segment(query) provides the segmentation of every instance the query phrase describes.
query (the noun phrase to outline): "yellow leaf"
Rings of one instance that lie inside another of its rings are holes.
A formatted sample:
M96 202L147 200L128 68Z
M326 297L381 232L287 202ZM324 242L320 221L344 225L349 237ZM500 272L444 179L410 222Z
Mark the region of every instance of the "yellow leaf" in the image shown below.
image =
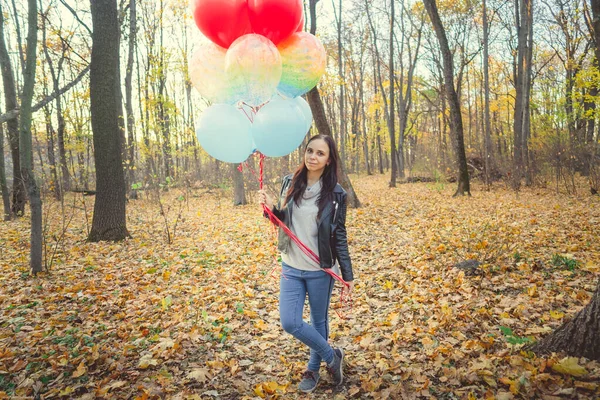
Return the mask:
M388 315L387 319L390 324L391 325L395 325L398 323L399 319L399 313L395 312L393 312Z
M574 357L565 357L556 364L552 365L552 369L557 372L573 376L579 377L587 374L588 372L583 366L578 365L578 358Z
M280 386L276 383L278 382L271 381L269 382L263 383L263 386L268 394L274 394L279 387Z
M155 359L153 359L151 354L146 354L140 358L138 365L138 368L142 369L146 369L150 366L156 366L159 362Z
M259 320L255 322L255 325L258 329L263 330L263 331L268 329L267 323L266 325L263 320Z
M509 389L512 394L516 394L518 393L520 388L520 384L518 379L512 380L508 378L504 377L503 377L498 380L505 385L509 385Z
M278 392L285 391L288 385L280 385L274 381L269 381L265 382L256 385L254 389L254 393L262 398L266 398L269 395L273 395Z
M61 391L60 390L59 396L66 396L74 392L74 390L71 386L67 387Z
M164 281L168 281L170 277L171 273L171 271L164 271L162 275L162 277Z
M565 314L563 312L551 310L550 312L550 316L554 319L559 320L563 318Z
M434 346L434 340L427 336L426 336L421 339L421 341L422 345L426 348L429 348Z
M172 300L171 296L168 296L162 299L162 310L165 311L172 305Z
M83 361L78 365L78 366L76 370L73 374L72 377L76 378L81 376L85 374L87 371L87 369Z
M535 297L537 292L537 286L535 285L532 286L528 288L528 293L530 297Z
M446 246L444 244L440 244L437 248L437 251L440 253L445 253L447 250Z
M263 390L262 385L263 384L257 384L254 389L254 393L258 396L262 398L266 398L266 395Z
M388 280L384 283L383 287L386 289L391 290L393 287L393 282L389 280Z

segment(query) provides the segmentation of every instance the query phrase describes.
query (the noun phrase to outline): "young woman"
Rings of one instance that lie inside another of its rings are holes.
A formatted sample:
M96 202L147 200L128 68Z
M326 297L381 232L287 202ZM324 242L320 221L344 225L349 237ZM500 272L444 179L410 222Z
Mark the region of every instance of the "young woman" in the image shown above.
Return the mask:
M343 279L349 284L348 295L353 291L353 273L348 248L345 223L346 217L346 193L338 183L339 156L333 138L323 135L316 135L309 140L304 153L304 160L295 173L284 178L277 207L264 191L259 191L259 202L267 207L306 245L319 256L320 264L312 260L280 229L278 246L282 256L282 276L280 282L280 318L283 329L305 344L310 348L310 358L298 390L309 393L315 390L320 379L321 361L325 362L335 385L343 382L343 366L344 352L339 348L332 348L329 343L328 309L335 280L321 269L340 267ZM302 318L305 300L308 294L311 324L304 322Z

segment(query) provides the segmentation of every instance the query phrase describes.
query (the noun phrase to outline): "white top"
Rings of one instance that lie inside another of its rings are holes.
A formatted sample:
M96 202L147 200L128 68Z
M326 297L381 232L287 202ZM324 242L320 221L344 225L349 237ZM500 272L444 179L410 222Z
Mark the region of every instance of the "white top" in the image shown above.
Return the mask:
M318 210L318 206L317 202L322 186L320 180L310 187L307 187L299 204L292 201L292 212L291 231L309 248L316 254L319 255L318 246L318 224L317 220ZM314 261L300 249L296 243L292 242L289 247L288 253L282 253L282 258L283 262L296 269L308 271L321 270L320 265Z

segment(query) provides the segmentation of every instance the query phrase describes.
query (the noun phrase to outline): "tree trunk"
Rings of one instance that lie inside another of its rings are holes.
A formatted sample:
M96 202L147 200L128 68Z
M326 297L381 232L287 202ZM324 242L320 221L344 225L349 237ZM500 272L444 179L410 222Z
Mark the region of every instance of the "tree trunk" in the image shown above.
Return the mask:
M65 128L66 124L64 119L62 107L62 99L61 90L59 86L60 77L67 47L64 41L61 42L62 50L62 56L58 63L57 70L55 70L52 60L48 51L48 45L46 39L46 29L47 15L43 15L43 22L42 26L43 38L42 44L47 63L51 74L53 86L53 94L55 94L56 112L58 125L56 133L59 154L59 158L61 173L61 181L56 180L56 188L55 195L60 198L63 192L71 190L70 179L70 173L67 164L65 147L64 142ZM54 130L52 127L52 150L51 154L52 158L51 168L58 174L55 161L54 152ZM51 118L47 123L51 126ZM44 96L47 98L50 96Z
M9 190L6 179L5 167L4 150L4 133L3 126L4 125L0 124L0 192L2 197L3 205L3 217L4 221L8 221L12 218L10 207L10 201Z
M26 202L26 190L23 179L21 177L21 172L19 150L19 127L17 118L12 118L7 121L7 129L13 165L13 192L11 213L15 216L23 216ZM0 3L0 66L2 74L5 104L7 113L12 111L18 108L15 80L12 66L5 43L4 32L4 14L2 10L2 6Z
M175 172L171 170L173 165L170 138L170 116L166 106L168 96L166 92L166 81L167 79L166 68L164 57L165 49L163 45L164 25L163 27L164 11L164 4L162 0L160 2L160 15L159 19L160 27L160 45L159 49L160 53L158 70L159 74L158 81L159 86L158 107L158 116L159 124L163 137L162 148L164 160L165 172L165 177L175 178Z
M127 181L128 185L127 189L130 193L130 198L137 198L137 191L132 189L132 186L135 182L135 118L133 110L132 89L132 80L137 28L136 23L137 16L136 11L136 4L135 0L130 0L129 7L130 7L129 20L130 25L129 33L128 54L125 81L125 98L127 118L127 132L128 136L127 145Z
M383 152L381 144L381 138L378 134L377 137L377 147L379 159L379 173L383 175L384 173L384 163Z
M491 128L490 111L490 99L489 94L490 90L489 81L489 26L487 16L487 9L486 0L483 0L483 52L484 94L484 152L485 184L489 187L491 183L490 175L491 171L492 161Z
M47 139L47 153L49 166L53 184L52 185L52 189L57 200L62 199L62 194L61 185L59 181L55 153L55 135L56 133L52 124L52 119L50 110L48 106L43 107L45 116ZM46 37L46 15L42 15L42 45L47 65L51 74L53 85L53 91L59 91L59 84L58 80L60 72L60 67L57 75L57 73L54 68L53 62L48 50L48 45ZM57 107L57 116L64 125L64 119L62 119L62 113L59 95L56 99ZM43 76L45 82L47 80L45 70L44 68ZM46 85L44 88L44 96L47 97ZM59 62L59 66L62 66L62 60L64 60L64 56Z
M21 164L21 175L25 180L30 201L31 219L30 262L31 271L35 274L42 271L42 206L40 193L33 170L32 149L32 102L34 93L37 45L37 0L28 0L28 26L26 58L26 64L24 76L23 92L21 98L21 114L19 124L19 144Z
M395 87L394 64L394 35L395 13L395 1L391 1L390 29L389 36L390 47L389 52L389 70L390 92L388 127L390 138L391 151L390 153L392 161L391 177L389 187L396 187L396 178L398 174L397 153L395 140L396 136L395 131L395 92L394 87Z
M312 112L318 132L325 135L332 136L331 129L327 120L324 107L319 93L317 87L315 87L309 91L307 95L308 102ZM341 163L340 179L340 184L343 186L347 193L347 200L350 207L359 208L361 204L354 190L351 182L345 170L344 161L343 159ZM316 4L319 0L310 0L311 28L311 32L310 33L314 35L316 32Z
M383 85L383 81L381 71L381 65L377 42L377 34L373 23L371 17L369 9L369 1L365 0L365 9L370 27L371 27L373 42L373 50L375 54L375 58L374 63L377 67L374 79L378 82L384 105L384 112L390 134L391 146L392 169L390 183L390 187L395 187L397 172L396 157L395 134L392 134L395 125L394 110L393 103L391 98L394 92L393 87L393 65L390 65L390 104L388 104L387 96ZM390 49L392 52L390 56L390 60L393 64L393 39L390 43ZM391 34L393 34L393 18L390 27ZM392 10L394 6L392 1ZM377 88L374 92L377 93Z
M530 120L525 118L526 108L526 102L529 90L528 81L525 76L527 70L531 71L531 66L527 64L528 56L528 36L530 31L529 24L532 23L532 0L515 0L515 10L518 41L517 58L514 78L516 91L515 98L515 106L513 127L514 133L513 189L518 190L521 184L521 180L525 173L525 150L523 146L527 139L524 125Z
M454 79L452 55L450 51L445 31L438 13L436 0L424 0L424 4L432 22L440 46L443 59L444 69L444 86L450 108L450 124L453 135L455 149L458 167L458 188L453 196L468 194L470 197L470 185L464 143L462 118L458 96L454 87Z
M243 205L247 204L246 195L245 197L244 178L243 173L239 170L236 164L231 164L231 172L233 176L234 190L234 205L236 206Z
M368 137L366 123L367 121L366 108L364 100L364 70L361 65L360 88L360 106L362 117L362 132L363 148L366 170L367 168L367 175L372 175L371 167L369 157L369 152Z
M538 353L546 354L552 352L564 352L570 356L581 357L585 357L591 360L595 360L600 361L600 283L596 289L590 303L575 315L573 319L566 322L555 331L542 339L531 347L531 350Z
M591 0L592 20L592 32L590 32L593 36L592 42L594 43L595 61L597 67L600 67L600 1L596 0Z
M343 50L342 27L342 0L339 0L339 15L334 6L334 12L336 21L338 42L337 44L338 56L338 70L340 82L339 87L339 97L340 127L339 133L340 141L340 154L344 165L346 161L346 143L345 143L347 127L346 123L345 106L345 86L344 69Z
M119 26L116 0L90 0L93 24L90 81L90 99L96 173L96 195L92 225L88 241L119 241L129 236L126 224L126 191L122 159L122 137L119 121L121 117L119 70Z
M57 200L60 200L62 196L61 187L58 176L55 153L54 149L55 145L55 132L51 119L50 110L46 106L44 110L46 121L47 147L47 154L50 171L52 185L52 189ZM42 170L42 177L44 174Z

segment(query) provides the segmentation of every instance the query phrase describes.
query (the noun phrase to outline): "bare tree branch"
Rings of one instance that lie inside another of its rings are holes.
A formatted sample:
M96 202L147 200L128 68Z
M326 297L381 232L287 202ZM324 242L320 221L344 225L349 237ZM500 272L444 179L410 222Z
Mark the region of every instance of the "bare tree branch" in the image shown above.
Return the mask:
M84 76L89 72L89 64L75 79L67 85L58 91L54 92L48 96L43 99L32 107L32 112L37 111L52 101L57 97L63 94L69 90L74 86L79 83ZM0 123L3 123L13 119L17 118L20 112L20 109L15 109L0 115Z
M91 29L81 20L74 9L69 5L64 1L66 0L60 0L61 3L72 13L74 17L88 32L91 36L92 32Z

